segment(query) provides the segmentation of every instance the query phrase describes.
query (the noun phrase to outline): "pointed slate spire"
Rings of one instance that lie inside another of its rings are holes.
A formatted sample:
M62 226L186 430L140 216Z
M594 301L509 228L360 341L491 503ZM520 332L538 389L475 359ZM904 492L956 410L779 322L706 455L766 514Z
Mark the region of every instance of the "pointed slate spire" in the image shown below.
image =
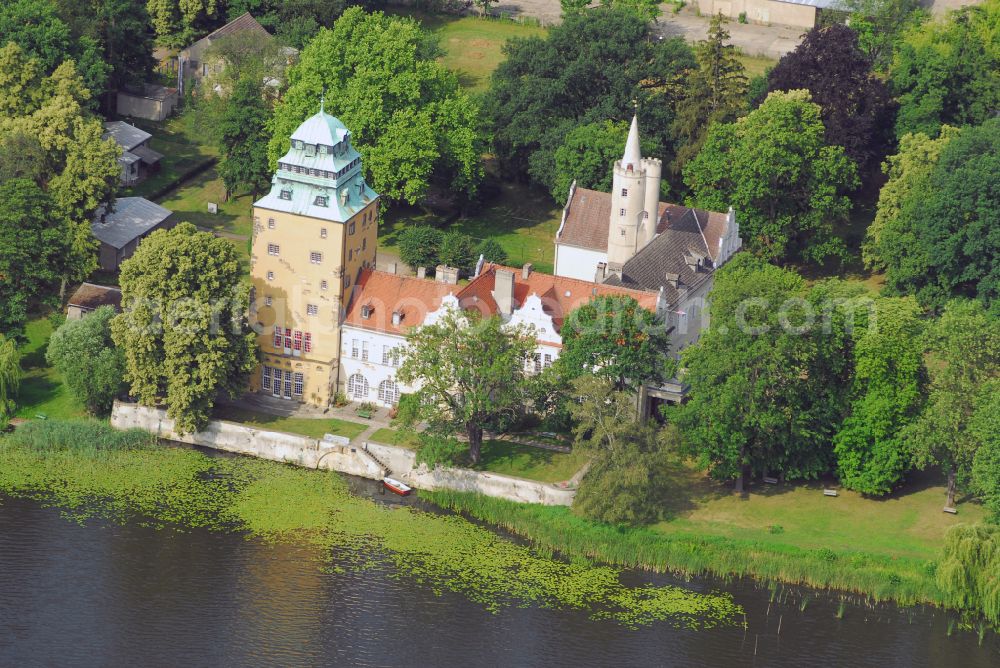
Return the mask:
M641 159L637 115L634 115L631 124L622 161L622 165L627 169L631 166L636 169L639 167Z

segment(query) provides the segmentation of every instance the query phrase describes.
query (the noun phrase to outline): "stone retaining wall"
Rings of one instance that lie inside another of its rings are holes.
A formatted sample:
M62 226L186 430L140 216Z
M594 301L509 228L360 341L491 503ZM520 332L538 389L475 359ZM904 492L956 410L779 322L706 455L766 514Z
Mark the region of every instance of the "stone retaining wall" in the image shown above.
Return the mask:
M329 442L292 434L265 430L227 421L210 421L203 431L181 435L174 430L174 422L162 409L115 401L110 423L118 429L139 428L154 434L159 438L311 468L335 471L372 479L380 479L387 474L378 462L387 466L391 475L418 489L434 490L445 489L482 494L520 502L570 506L576 492L550 484L491 473L449 468L431 470L424 466L416 467L414 452L403 448L370 442L363 445L345 443L346 438ZM362 451L366 447L371 456Z

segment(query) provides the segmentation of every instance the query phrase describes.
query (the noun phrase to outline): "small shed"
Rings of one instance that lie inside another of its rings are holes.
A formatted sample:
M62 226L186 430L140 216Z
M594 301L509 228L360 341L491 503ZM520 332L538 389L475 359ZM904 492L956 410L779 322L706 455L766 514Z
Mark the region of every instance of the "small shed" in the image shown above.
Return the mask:
M66 315L68 320L75 320L83 318L87 314L102 306L111 306L120 313L122 296L120 288L111 286L105 286L84 282L71 296L68 302Z
M108 271L117 271L121 263L132 255L142 239L157 229L171 229L176 223L172 217L171 211L142 197L122 197L116 199L112 211L108 212L103 207L99 208L91 225L92 233L100 241L99 260L101 268Z
M770 25L775 24L807 29L812 29L817 23L822 10L835 10L840 8L842 4L840 0L698 0L698 8L701 14L709 16L717 14L721 14L731 19L738 20L742 14L749 23Z
M112 139L122 148L122 156L118 159L122 169L120 177L120 184L126 186L132 185L143 179L150 173L157 171L163 155L149 148L148 143L152 137L150 133L123 121L104 122L105 131L103 139Z
M165 120L173 111L178 103L178 89L155 84L143 84L141 91L118 91L117 96L117 113L122 116L128 116L150 120L159 121Z

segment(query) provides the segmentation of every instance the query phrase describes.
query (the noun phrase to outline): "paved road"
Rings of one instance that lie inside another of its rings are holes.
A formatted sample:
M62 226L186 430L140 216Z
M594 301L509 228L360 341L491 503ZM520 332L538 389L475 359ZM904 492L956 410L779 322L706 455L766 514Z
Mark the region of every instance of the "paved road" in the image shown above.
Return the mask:
M779 26L767 26L742 24L732 21L727 25L732 37L732 42L749 55L759 55L776 58L793 49L801 41L802 29ZM707 33L708 18L697 15L690 5L677 14L672 13L673 5L663 4L655 29L664 36L681 36L691 42L703 39ZM554 24L560 22L560 0L504 0L491 10L496 13L538 18L543 24Z

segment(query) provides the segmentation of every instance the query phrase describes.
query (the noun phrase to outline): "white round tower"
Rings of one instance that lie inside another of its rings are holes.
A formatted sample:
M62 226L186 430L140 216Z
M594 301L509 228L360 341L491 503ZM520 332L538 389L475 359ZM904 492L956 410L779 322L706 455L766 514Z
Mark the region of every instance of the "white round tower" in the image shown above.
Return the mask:
M607 248L609 266L622 265L634 256L640 246L640 230L643 224L646 195L646 162L642 159L640 150L637 117L633 116L623 158L615 163L613 171L612 206L609 223L608 250Z

